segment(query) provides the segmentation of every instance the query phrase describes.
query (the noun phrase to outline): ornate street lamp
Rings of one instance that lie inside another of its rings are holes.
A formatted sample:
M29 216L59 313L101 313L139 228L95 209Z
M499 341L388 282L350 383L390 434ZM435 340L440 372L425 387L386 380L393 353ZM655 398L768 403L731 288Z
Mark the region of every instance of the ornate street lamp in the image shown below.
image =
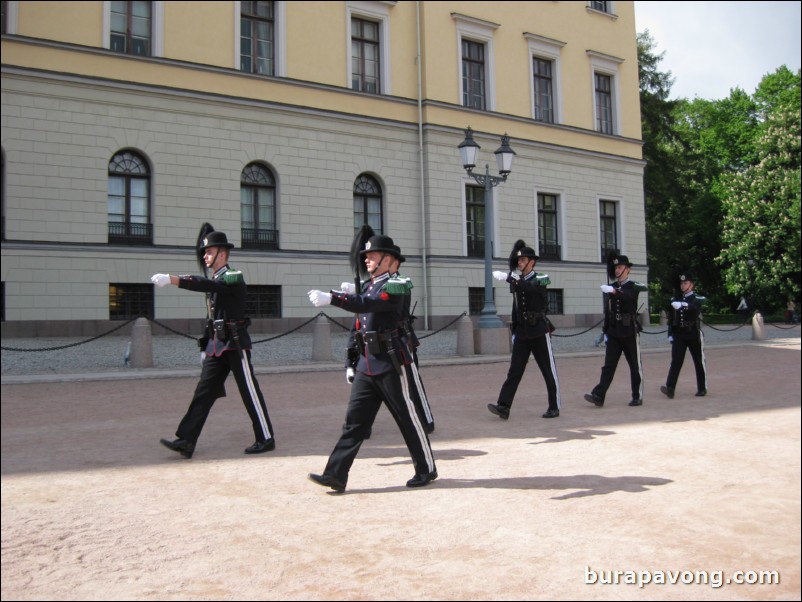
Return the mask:
M478 322L478 328L504 328L504 324L498 316L493 297L492 272L492 263L494 242L493 237L493 215L492 188L506 181L508 176L511 172L513 159L516 154L509 145L509 138L507 134L501 137L501 146L494 152L500 177L490 175L488 163L485 167L485 174L472 173L477 161L478 152L481 147L474 141L472 129L468 127L465 131L465 138L458 146L461 156L463 166L470 177L484 187L485 225L485 303Z

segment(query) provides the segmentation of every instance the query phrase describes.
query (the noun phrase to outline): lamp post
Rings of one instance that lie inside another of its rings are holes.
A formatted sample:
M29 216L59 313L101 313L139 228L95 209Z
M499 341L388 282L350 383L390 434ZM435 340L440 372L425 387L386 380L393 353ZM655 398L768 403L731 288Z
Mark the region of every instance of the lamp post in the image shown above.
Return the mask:
M485 164L485 174L472 173L476 165L478 152L481 147L474 141L472 129L468 127L465 131L465 138L458 147L460 151L463 167L471 178L484 187L485 227L485 303L478 322L478 328L504 328L504 324L498 316L493 297L492 272L493 244L493 215L492 188L506 181L508 176L511 172L512 163L515 153L509 145L509 136L505 134L501 139L501 146L494 152L500 176L491 176L489 170L489 165Z

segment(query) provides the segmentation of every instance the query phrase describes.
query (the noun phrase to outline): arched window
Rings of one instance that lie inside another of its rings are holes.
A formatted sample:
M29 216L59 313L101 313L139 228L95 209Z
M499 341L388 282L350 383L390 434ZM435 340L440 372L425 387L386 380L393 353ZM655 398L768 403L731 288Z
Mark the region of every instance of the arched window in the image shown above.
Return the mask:
M152 225L150 221L150 172L146 161L139 155L131 151L121 151L113 156L109 163L108 180L108 205L109 243L152 244Z
M382 190L377 180L370 175L362 174L356 180L354 186L354 228L356 232L363 225L370 225L376 234L383 234L383 208Z
M278 231L276 227L276 189L274 177L266 167L257 163L251 163L243 169L241 177L241 218L242 244L243 248L257 248L278 249Z

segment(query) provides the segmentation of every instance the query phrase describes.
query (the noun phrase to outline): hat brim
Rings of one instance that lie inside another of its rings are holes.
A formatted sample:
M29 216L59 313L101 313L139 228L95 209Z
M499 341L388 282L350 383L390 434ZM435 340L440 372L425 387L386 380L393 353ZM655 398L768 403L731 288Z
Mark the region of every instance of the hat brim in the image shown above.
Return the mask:
M200 247L201 250L205 250L209 248L220 247L231 249L235 247L236 246L232 243L214 243L216 244L211 244L203 246Z
M373 248L360 251L360 255L363 256L370 252L388 253L392 255L400 261L398 262L405 262L406 258L401 254L397 251L393 249L383 248Z

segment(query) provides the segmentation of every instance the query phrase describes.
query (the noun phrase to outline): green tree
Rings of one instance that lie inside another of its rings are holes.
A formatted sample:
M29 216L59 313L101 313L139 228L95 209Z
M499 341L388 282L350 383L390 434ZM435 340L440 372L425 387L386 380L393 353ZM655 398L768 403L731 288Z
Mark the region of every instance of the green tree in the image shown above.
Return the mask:
M723 269L726 287L729 292L752 299L762 310L771 311L783 306L788 297L800 299L800 239L802 232L800 205L800 175L802 171L800 89L800 74L794 75L784 66L765 77L754 94L760 123L754 151L755 163L727 174L721 180L721 193L723 211L722 234L723 247L718 260Z

